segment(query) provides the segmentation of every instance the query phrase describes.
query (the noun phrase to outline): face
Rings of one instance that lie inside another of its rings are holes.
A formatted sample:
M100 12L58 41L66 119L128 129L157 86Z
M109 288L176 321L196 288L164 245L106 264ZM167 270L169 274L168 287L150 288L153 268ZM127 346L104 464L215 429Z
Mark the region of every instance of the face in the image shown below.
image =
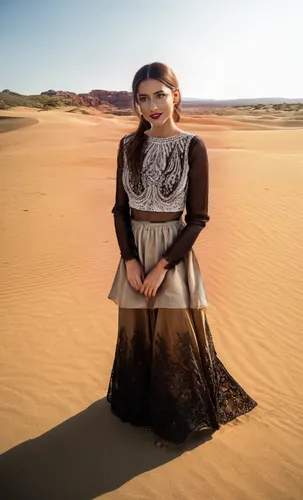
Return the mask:
M179 97L179 89L173 91L163 83L155 79L148 79L139 83L137 98L140 111L145 119L154 127L160 126L169 119L172 119L174 107L174 102L177 102ZM159 118L150 116L157 113L161 114Z

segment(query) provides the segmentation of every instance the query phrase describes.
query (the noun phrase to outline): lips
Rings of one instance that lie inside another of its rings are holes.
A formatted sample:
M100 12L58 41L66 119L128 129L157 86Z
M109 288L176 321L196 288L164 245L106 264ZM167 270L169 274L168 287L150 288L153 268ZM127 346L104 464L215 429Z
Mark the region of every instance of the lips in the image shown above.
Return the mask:
M151 118L154 119L160 118L159 117L163 114L161 113L158 113L150 115Z

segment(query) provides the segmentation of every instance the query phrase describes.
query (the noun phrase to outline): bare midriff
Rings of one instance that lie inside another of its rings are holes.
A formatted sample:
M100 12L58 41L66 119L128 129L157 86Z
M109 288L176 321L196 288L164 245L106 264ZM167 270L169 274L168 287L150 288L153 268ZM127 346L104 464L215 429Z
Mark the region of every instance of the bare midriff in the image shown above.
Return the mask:
M138 221L159 222L167 222L175 220L178 220L181 216L183 212L180 211L176 212L155 212L138 210L131 207L131 218Z

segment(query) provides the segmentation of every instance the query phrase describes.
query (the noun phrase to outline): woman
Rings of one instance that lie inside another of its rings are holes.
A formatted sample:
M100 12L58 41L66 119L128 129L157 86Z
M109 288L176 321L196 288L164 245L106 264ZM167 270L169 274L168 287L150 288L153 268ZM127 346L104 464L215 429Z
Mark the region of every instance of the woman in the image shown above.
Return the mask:
M165 442L182 443L192 431L209 427L213 430L254 408L257 404L231 376L217 356L206 315L207 301L203 278L192 246L210 218L208 214L208 158L205 144L200 137L179 128L181 96L176 75L164 64L155 62L138 69L132 84L133 105L141 121L136 131L125 135L120 141L117 158L116 201L112 210L121 257L108 298L118 304L118 337L107 397L113 412L124 421L152 429L159 438L156 443L161 445ZM186 206L185 223L181 217Z

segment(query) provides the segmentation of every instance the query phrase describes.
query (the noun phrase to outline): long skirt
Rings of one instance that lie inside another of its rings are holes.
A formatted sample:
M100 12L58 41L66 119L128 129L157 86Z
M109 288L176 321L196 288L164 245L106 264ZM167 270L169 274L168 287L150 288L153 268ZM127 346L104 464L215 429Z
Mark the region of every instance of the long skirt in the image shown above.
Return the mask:
M191 249L182 261L167 272L163 282L154 299L147 299L133 289L127 281L125 263L121 258L108 297L118 305L118 333L114 358L107 395L113 413L125 422L150 428L160 437L173 443L183 443L191 432L205 428L219 429L222 425L252 410L258 404L236 381L227 370L217 355L206 314L207 302L203 279L194 251ZM132 227L141 262L146 275L154 266L185 224L181 219L173 222L155 223L132 220Z

